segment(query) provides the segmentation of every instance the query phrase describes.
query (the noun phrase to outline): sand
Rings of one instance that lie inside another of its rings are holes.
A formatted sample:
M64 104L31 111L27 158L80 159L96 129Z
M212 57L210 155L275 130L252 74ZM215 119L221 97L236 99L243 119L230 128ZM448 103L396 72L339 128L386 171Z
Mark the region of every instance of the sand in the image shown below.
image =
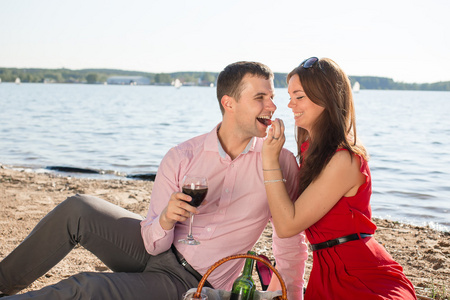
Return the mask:
M2 259L20 243L44 215L66 198L76 193L95 195L134 212L145 216L149 205L153 183L149 181L118 179L109 180L87 179L60 176L53 174L41 174L24 170L15 170L0 165L0 259ZM427 227L412 226L382 219L373 219L378 227L375 237L403 267L405 273L415 287L420 299L448 299L450 292L450 233L437 231ZM74 274L84 271L110 271L107 267L93 255L81 247L76 247L69 255L47 273L32 284L24 291L33 290L57 282ZM264 254L273 260L271 248L271 227L269 223L254 249L259 253ZM312 259L311 254L307 263L306 280L312 267Z

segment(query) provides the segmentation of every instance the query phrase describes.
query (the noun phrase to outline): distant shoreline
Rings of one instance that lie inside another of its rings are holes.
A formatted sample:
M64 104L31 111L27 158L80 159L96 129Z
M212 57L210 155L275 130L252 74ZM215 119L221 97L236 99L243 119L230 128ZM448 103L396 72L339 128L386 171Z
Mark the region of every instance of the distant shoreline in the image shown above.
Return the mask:
M16 82L17 78L22 83L79 83L102 84L107 82L108 78L117 77L129 78L119 84L136 85L164 85L168 86L175 85L175 81L178 79L182 86L203 86L207 87L214 86L217 80L218 72L204 72L188 71L165 73L157 73L133 71L114 69L83 69L79 70L65 69L19 68L6 68L0 67L0 82ZM352 86L358 81L360 89L391 90L411 90L434 91L450 91L450 81L444 81L429 83L413 83L397 82L392 79L387 77L367 76L355 76L349 75ZM274 85L278 88L283 88L287 86L286 79L287 73L274 72ZM145 79L142 82L139 78Z

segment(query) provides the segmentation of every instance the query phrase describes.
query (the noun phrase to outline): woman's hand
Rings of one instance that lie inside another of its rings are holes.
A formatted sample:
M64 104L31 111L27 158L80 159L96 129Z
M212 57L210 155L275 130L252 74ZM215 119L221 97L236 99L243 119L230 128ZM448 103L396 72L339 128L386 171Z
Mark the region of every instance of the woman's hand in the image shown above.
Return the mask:
M263 168L268 169L279 166L279 156L282 148L285 142L285 137L284 133L285 129L284 124L282 120L277 118L272 122L272 126L269 128L267 137L264 142L262 150Z

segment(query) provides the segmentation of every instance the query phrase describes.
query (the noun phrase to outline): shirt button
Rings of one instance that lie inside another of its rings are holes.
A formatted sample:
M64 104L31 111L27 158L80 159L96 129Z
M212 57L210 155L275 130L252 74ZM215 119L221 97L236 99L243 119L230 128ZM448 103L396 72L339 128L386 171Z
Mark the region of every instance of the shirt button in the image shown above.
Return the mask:
M234 167L234 164L231 164L231 167Z
M225 192L228 193L229 191L228 187L227 189L226 187Z
M211 228L208 227L207 230L209 233L211 230Z

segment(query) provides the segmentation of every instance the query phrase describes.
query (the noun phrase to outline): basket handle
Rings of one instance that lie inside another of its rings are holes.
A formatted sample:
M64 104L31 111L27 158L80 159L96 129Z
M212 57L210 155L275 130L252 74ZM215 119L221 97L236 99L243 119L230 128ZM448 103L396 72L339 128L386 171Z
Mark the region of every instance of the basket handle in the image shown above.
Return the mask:
M201 299L201 291L208 277L217 267L226 262L233 259L246 258L250 258L258 261L263 263L271 269L278 278L281 284L282 288L282 297L277 299L287 300L287 291L285 283L278 271L268 262L264 259L254 255L246 254L236 254L238 255L233 255L223 258L210 267L206 273L203 276L199 283L197 290L194 294L194 298Z

